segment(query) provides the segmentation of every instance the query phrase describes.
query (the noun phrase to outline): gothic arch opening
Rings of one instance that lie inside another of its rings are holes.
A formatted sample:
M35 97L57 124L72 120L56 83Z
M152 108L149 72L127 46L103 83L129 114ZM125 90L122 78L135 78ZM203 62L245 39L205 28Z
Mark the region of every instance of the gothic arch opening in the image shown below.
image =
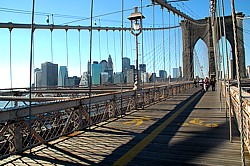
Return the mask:
M204 41L200 38L195 44L193 51L193 71L194 69L193 73L195 78L204 78L209 76L209 63L208 54L208 50L207 46Z
M222 38L218 41L218 45L220 49L219 48L220 54L220 69L219 69L221 76L221 78L227 78L227 77L229 73L229 78L232 79L234 74L233 71L234 65L233 61L234 62L233 54L231 45L229 41L229 40L226 39L226 46L225 43L225 38L223 35ZM228 63L229 71L228 73L227 71L227 63ZM228 61L227 60L227 54L228 56Z

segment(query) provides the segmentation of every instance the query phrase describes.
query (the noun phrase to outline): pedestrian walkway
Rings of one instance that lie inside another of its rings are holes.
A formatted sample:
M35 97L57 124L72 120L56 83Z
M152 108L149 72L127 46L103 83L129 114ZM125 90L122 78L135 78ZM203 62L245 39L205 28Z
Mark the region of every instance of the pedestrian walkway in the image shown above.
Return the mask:
M100 165L241 165L239 133L233 124L233 143L229 143L229 129L224 108L220 110L220 103L218 91L199 92L197 88L170 98L149 107L144 110L133 111L125 116L110 120L97 125L85 131L79 131L51 142L32 149L32 155L27 152L21 155L15 155L1 161L0 164L9 165ZM245 157L248 164L248 156Z

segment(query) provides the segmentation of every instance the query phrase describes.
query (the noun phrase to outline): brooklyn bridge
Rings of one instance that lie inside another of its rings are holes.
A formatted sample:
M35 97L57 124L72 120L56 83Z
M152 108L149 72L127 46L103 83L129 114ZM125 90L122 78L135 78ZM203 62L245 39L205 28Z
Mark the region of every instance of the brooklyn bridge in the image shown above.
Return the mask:
M250 67L246 65L249 61L249 46L247 42L250 38L248 26L249 11L239 11L234 1L212 0L203 3L208 7L205 16L201 18L194 11L195 6L202 12L202 5L188 6L193 0L150 0L103 2L91 0L84 2L65 2L46 4L34 0L30 2L31 9L22 8L22 4L0 8L8 21L1 21L0 26L2 48L0 96L0 164L5 165L245 165L249 165L250 139L250 100Z

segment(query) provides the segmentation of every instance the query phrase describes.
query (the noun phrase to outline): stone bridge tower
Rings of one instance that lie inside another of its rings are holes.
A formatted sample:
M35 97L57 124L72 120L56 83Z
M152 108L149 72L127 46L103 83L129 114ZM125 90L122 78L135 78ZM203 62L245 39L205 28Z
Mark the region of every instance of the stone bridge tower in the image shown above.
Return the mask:
M188 80L194 78L194 64L193 55L194 47L198 40L201 39L204 41L208 49L209 74L215 74L216 70L215 69L216 64L214 53L212 29L211 25L211 21L210 17L204 19L198 20L195 22L191 22L188 20L183 20L181 23L182 32L183 50L183 77ZM240 73L241 77L245 78L245 53L243 35L242 17L245 16L241 13L238 13L236 18L237 22L237 30L239 59L240 69ZM231 66L232 76L234 79L236 76L236 71L235 54L233 29L232 18L231 16L225 16L226 37L230 44L232 49L232 58L233 62ZM217 35L217 43L221 38L224 34L222 28L222 36ZM222 20L221 23L222 25ZM219 28L218 31L219 33Z

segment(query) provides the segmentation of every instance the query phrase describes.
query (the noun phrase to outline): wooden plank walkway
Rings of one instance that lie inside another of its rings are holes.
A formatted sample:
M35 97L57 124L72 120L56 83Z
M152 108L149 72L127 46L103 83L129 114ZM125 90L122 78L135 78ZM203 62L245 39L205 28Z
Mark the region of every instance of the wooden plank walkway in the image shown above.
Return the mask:
M21 155L15 155L0 161L1 165L241 165L240 150L239 134L234 124L233 127L233 143L229 143L229 132L228 123L225 117L225 110L220 111L220 105L218 91L213 92L211 91L204 93L197 92L199 89L194 89L161 102L139 111L134 111L121 118L113 119L97 125L86 131L80 131L32 149L32 155L27 152ZM246 156L247 165L250 157Z

